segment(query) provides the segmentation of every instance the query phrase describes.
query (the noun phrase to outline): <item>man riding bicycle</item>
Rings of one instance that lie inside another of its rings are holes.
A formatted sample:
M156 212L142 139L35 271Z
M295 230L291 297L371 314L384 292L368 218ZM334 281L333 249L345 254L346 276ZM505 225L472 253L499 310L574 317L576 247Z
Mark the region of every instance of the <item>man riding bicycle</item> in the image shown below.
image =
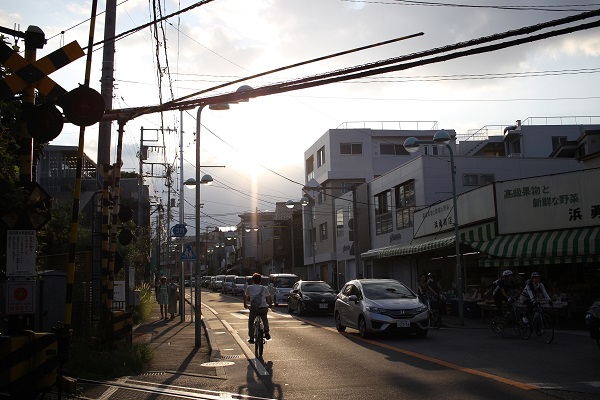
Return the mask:
M502 274L501 278L494 282L495 286L492 297L493 297L495 303L497 316L500 318L503 316L503 303L505 300L508 304L512 303L512 299L509 294L509 290L512 288L513 282L513 273L509 270L505 270Z
M254 284L248 286L244 295L244 308L249 308L250 310L248 324L248 332L249 338L248 342L253 345L254 341L254 321L256 317L260 317L262 319L264 327L264 336L266 340L270 340L271 338L269 331L269 327L267 315L268 310L272 305L272 299L265 286L261 285L262 275L258 273L254 273L252 276L252 283Z
M541 283L541 275L536 272L532 272L530 279L526 283L521 293L521 302L527 306L527 315L531 316L533 312L533 303L538 299L543 299L547 301L551 306L552 304L551 299L547 292L543 283ZM528 319L523 322L528 323Z

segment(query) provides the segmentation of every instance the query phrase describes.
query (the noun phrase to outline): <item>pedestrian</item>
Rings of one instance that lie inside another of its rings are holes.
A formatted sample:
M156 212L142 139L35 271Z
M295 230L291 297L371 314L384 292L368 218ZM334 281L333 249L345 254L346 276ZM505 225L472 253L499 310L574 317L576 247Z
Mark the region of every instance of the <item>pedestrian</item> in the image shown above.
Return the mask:
M168 290L168 287L165 276L162 276L159 284L157 290L157 300L160 307L161 315L161 319L167 319Z
M170 282L168 286L168 311L170 314L170 319L174 319L177 308L178 299L179 299L178 285L175 281L174 277L170 277Z

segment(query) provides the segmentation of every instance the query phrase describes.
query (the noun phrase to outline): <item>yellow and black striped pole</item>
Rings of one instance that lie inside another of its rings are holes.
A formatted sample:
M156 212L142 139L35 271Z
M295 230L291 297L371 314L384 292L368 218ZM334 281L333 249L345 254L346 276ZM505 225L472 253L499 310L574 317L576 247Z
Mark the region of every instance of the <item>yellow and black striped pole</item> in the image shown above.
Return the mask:
M84 148L85 126L81 126L78 145L75 186L74 186L70 233L69 251L67 269L67 291L65 307L64 329L67 331L71 330L72 320L73 287L75 271L75 261L78 231L78 223L81 187L81 183ZM87 52L85 78L85 85L89 86L91 71L91 64L93 49L93 38L95 27L96 18L97 0L93 0L92 5L88 44Z

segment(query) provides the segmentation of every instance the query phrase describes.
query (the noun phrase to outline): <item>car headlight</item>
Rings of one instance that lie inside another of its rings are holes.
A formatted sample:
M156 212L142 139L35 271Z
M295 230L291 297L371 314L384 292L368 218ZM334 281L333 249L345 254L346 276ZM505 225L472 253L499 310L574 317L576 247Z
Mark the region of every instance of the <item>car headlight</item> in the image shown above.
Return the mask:
M307 301L311 301L311 298L308 296L303 294L302 297L303 300Z
M425 305L421 306L415 309L415 311L417 314L427 311L428 309Z
M384 314L388 311L386 309L378 307L370 306L369 306L365 309L371 313L380 314Z

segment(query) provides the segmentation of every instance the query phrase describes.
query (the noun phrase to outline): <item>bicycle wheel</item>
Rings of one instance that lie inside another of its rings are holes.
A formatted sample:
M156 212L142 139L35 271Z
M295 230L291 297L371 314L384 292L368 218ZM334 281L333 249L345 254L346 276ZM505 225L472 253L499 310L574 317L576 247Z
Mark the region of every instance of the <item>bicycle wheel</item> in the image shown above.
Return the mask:
M255 354L256 358L262 358L263 354L264 339L263 330L259 329L255 339Z
M493 332L497 334L499 334L503 332L504 328L504 324L503 319L496 316L495 315L490 322L490 326Z
M432 311L430 315L430 323L431 327L435 329L439 329L441 326L441 318L440 314L436 311Z
M516 319L515 329L516 333L522 338L526 340L530 338L531 334L531 330L528 323L527 324L522 320L527 316L524 312L516 308L514 311L515 321Z
M546 314L540 312L538 318L536 326L536 335L542 337L543 341L548 344L553 341L554 335L554 330L552 321L550 317Z

